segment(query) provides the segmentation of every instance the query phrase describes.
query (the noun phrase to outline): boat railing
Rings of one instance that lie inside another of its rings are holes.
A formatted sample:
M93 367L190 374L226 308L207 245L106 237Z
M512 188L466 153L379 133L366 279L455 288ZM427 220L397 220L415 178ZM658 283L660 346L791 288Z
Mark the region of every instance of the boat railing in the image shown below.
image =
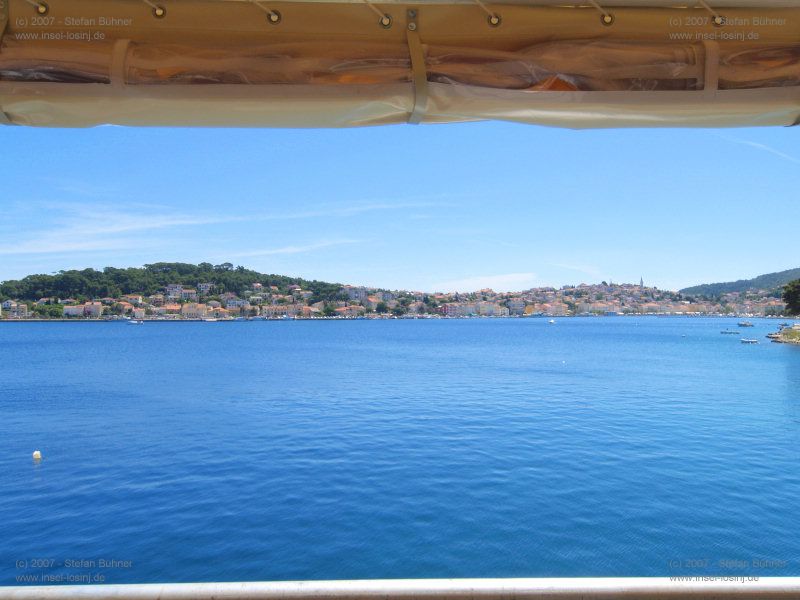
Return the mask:
M800 598L800 577L757 577L732 575L728 576L712 576L653 578L536 578L514 579L437 579L261 582L69 585L0 587L0 600L296 600L615 600L688 599L697 600L750 599L755 600Z

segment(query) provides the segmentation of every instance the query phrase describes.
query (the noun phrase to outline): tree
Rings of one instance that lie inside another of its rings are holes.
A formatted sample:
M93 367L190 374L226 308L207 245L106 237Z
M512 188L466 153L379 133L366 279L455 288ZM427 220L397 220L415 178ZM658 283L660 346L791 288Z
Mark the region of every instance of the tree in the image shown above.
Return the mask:
M785 285L783 293L783 299L787 306L787 311L790 314L796 315L800 314L800 278Z
M387 303L382 301L383 302L379 302L376 306L376 312L381 314L389 312L388 311L388 305Z
M38 317L43 318L59 318L63 317L63 306L57 304L55 305L34 305L32 310Z

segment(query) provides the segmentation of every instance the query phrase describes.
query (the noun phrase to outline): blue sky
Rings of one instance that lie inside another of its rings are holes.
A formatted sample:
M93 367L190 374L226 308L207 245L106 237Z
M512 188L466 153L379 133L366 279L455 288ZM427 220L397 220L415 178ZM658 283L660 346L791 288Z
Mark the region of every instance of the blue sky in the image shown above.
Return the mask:
M154 261L231 262L267 272L379 287L429 290L466 290L489 286L501 291L606 280L644 282L672 289L703 282L737 279L800 266L798 247L800 160L796 129L574 131L500 123L433 126L400 126L344 130L135 129L112 127L77 130L2 128L5 173L0 199L0 280L73 268L140 265Z

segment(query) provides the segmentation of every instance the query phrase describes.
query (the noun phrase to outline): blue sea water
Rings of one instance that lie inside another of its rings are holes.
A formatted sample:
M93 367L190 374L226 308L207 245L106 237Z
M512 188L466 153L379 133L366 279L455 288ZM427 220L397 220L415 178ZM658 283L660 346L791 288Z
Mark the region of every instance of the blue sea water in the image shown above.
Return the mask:
M363 578L676 575L703 574L800 575L800 348L768 343L763 337L777 325L763 320L743 333L763 342L750 347L719 331L737 325L731 319L639 318L514 319L405 321L181 323L6 323L0 331L0 585L17 585L20 575L101 575L106 583ZM99 560L131 561L125 566L98 568ZM37 465L30 456L38 448L45 458Z

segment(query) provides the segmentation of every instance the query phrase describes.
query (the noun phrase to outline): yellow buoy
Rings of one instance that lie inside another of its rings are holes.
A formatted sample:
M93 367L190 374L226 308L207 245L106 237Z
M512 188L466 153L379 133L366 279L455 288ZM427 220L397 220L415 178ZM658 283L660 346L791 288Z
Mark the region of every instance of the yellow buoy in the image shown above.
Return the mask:
M35 450L32 455L33 459L37 461L41 460L42 459L42 455L40 451L39 450Z

